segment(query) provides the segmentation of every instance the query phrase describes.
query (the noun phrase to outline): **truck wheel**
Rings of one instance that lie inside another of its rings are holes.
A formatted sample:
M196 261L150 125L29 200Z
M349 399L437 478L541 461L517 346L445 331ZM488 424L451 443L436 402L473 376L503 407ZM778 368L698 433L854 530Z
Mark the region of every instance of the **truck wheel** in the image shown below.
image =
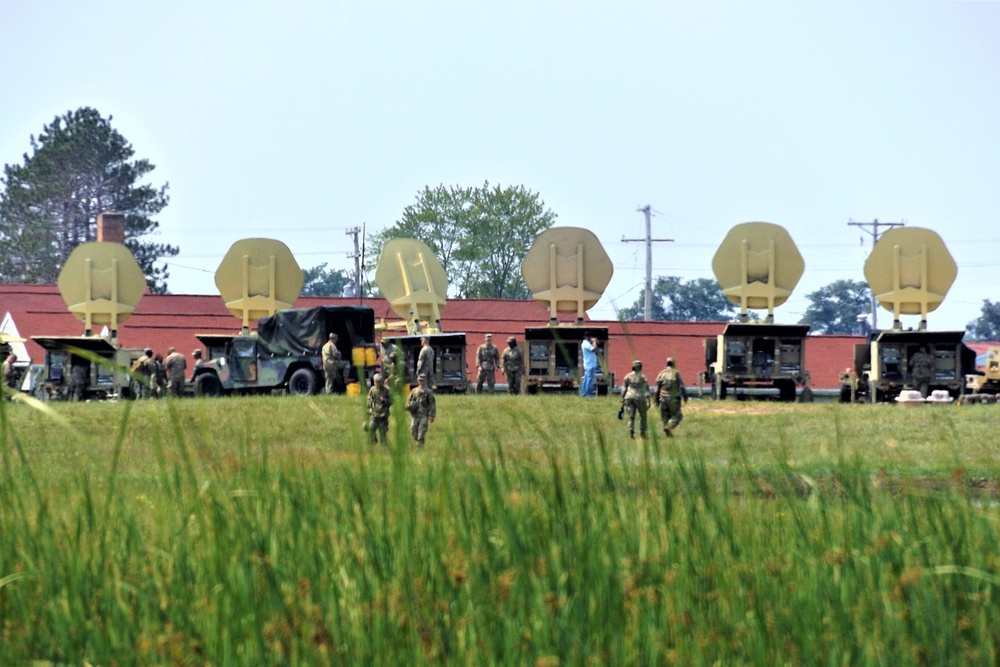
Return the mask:
M194 395L200 397L217 397L222 395L222 387L221 383L215 375L211 373L204 373L196 378L194 382Z
M840 389L840 394L839 403L851 403L851 398L852 390L849 385L842 385Z
M713 400L725 400L727 395L727 385L720 377L716 377L712 385L712 396Z
M291 376L288 383L288 390L289 394L303 396L316 394L317 381L315 373L311 370L307 368L298 368Z
M795 402L796 394L796 386L794 382L789 380L785 380L778 383L779 399L782 402Z

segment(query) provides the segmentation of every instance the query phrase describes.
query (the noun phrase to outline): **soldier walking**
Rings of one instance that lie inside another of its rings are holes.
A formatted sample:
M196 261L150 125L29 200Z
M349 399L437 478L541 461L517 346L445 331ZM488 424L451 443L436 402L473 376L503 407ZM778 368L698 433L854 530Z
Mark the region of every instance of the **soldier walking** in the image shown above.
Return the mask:
M380 373L374 373L372 385L368 395L368 402L370 419L369 426L369 432L371 444L377 444L380 440L383 445L387 445L387 435L392 397L387 378L384 382Z
M500 355L498 348L492 344L492 334L489 333L485 335L485 341L477 350L477 358L476 365L478 372L476 390L477 394L482 393L483 385L485 381L490 393L493 393L495 384L495 369L499 365Z
M435 351L430 345L429 337L425 335L420 338L421 348L417 359L416 372L418 376L424 374L429 387L433 386L435 357Z
M328 342L322 347L321 354L323 370L325 378L325 392L328 394L339 393L343 384L342 370L343 362L342 355L337 346L339 338L337 334L331 333L328 337Z
M155 381L155 365L153 359L153 350L148 347L144 349L143 356L136 359L131 368L131 372L133 379L136 398L143 399L149 398L153 382Z
M524 361L521 349L517 345L516 337L511 336L507 340L508 347L503 353L501 357L501 369L506 379L509 394L516 395L520 393L521 389L521 384L524 368Z
M186 358L181 354L177 352L175 348L170 347L166 358L163 365L167 376L167 392L169 396L176 398L182 398L186 372Z
M622 407L628 416L628 426L630 439L635 437L635 417L637 411L640 416L640 437L645 438L647 434L647 411L650 406L649 387L648 379L641 371L643 366L641 361L635 360L632 365L632 371L624 377L622 388Z
M927 398L929 391L929 383L934 379L935 361L934 356L929 353L926 345L920 345L919 351L912 356L910 360L910 366L914 388L920 391L922 397Z
M675 368L674 358L667 357L666 366L659 374L656 380L655 399L659 407L665 435L669 437L672 436L672 432L679 424L683 417L681 405L681 401L687 402L688 398L686 388L679 372Z
M407 397L406 408L411 416L411 434L419 447L424 447L425 438L429 423L433 423L436 416L436 400L427 382L427 376L423 374L418 374L418 386L412 389Z

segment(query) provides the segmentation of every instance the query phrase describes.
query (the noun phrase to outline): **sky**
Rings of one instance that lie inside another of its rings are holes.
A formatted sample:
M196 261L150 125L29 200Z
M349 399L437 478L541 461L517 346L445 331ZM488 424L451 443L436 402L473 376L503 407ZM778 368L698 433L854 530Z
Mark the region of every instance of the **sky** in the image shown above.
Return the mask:
M604 320L637 301L645 279L645 244L621 240L645 238L644 205L653 208L652 237L673 240L653 244L652 275L712 279L711 259L731 227L747 221L767 221L786 228L805 259L805 272L787 302L774 311L777 323L797 323L809 305L808 294L839 279L862 280L873 231L849 222L900 222L938 232L958 266L958 276L942 305L927 317L931 330L960 330L980 315L984 299L1000 301L1000 2L676 0L597 1L234 1L0 0L0 164L20 163L44 124L83 105L95 108L155 167L146 182L169 185L170 205L158 215L159 241L179 246L180 254L168 261L172 294L215 294L214 271L232 243L245 237L283 240L303 268L353 269L351 227L377 232L393 225L426 186L525 186L558 216L555 225L587 228L597 235L614 264L614 276L590 317ZM892 314L879 308L878 324L888 327Z

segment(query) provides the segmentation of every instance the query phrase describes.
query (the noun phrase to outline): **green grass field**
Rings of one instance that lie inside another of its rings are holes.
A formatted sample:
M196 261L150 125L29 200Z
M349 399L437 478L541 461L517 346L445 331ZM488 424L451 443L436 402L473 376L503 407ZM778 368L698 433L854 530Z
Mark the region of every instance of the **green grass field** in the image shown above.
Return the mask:
M423 450L412 450L406 422L394 418L390 448L367 445L362 399L355 397L260 397L127 403L53 404L46 410L6 403L0 416L0 664L343 664L568 665L675 664L848 665L995 664L1000 658L1000 618L994 605L1000 578L1000 510L997 506L997 406L885 406L691 401L676 437L666 440L652 411L649 440L629 440L614 398L473 396L438 396L438 415Z

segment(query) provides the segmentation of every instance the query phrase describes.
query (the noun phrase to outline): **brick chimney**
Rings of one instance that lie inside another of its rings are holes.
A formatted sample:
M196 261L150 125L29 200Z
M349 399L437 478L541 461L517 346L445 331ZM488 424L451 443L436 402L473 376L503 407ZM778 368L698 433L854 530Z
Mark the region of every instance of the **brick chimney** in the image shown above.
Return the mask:
M117 213L110 211L105 211L98 215L97 220L97 242L113 242L124 244L125 240L125 219L123 214Z

